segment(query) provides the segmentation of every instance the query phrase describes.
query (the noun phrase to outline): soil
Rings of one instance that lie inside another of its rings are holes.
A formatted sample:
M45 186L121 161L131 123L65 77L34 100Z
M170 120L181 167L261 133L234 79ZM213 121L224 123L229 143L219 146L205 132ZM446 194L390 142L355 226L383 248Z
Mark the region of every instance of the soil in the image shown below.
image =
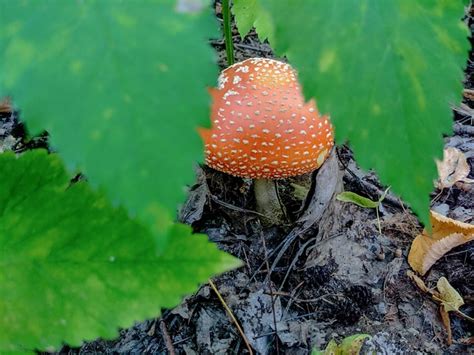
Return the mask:
M396 196L389 194L382 204L380 220L381 235L374 211L334 200L334 195L343 189L377 200L384 190L375 173L361 171L347 146L339 146L320 171L313 174L277 182L280 196L287 213L286 224L276 227L264 227L256 213L251 181L230 176L205 167L196 167L197 178L179 215L180 220L191 225L195 231L204 233L223 250L236 256L245 262L245 266L213 279L218 291L240 324L255 354L309 354L312 348L324 348L331 339L341 340L347 336L358 333L368 333L373 337L364 344L363 353L391 354L398 353L432 353L461 354L474 353L473 348L463 344L463 340L473 336L473 324L455 316L451 318L454 344L450 346L435 303L417 288L407 276L407 255L412 241L422 228L415 217ZM60 353L168 353L173 351L177 354L248 354L243 338L210 285L206 284L173 310L164 310L161 318L144 321L121 331L118 339L111 341L96 340L77 348L64 347ZM433 286L440 276L445 276L465 299L464 313L474 317L474 242L452 250L436 263L424 279L428 286ZM474 97L466 90L462 105L453 108L454 135L445 139L446 146L456 147L465 153L471 168L470 178L474 178ZM449 217L473 224L474 186L465 184L441 191L433 190L433 209ZM1 113L0 149L22 150L47 146L46 135L28 141L16 114ZM235 30L234 39L236 62L251 57L274 57L270 45L260 42L253 31L243 41ZM474 53L471 52L466 71L465 89L474 88ZM212 40L212 44L218 53L221 67L226 67L223 40ZM474 29L473 17L467 14L467 23Z

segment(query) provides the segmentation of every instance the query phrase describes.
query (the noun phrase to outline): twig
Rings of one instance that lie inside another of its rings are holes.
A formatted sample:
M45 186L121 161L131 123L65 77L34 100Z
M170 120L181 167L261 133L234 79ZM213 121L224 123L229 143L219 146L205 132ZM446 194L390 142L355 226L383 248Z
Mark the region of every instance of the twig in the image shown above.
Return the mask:
M309 299L301 299L297 298L293 299L297 302L306 303L313 303L317 302L321 300L328 302L326 298L328 296L332 296L339 297L343 298L344 296L343 294L335 293L333 294L326 294L315 298Z
M314 241L316 241L316 237L312 238L299 247L297 254L294 257L289 267L281 284L279 290L280 291L282 290L285 283L289 275L299 259L299 258L305 251L308 244Z
M299 292L299 288L305 284L305 281L302 281L294 288L289 296L289 299L286 306L284 314L288 314L291 307L292 306L295 299L300 291Z
M470 135L474 135L474 126L468 125L464 125L460 123L455 123L453 129L454 133L458 135L463 135L465 134Z
M273 289L271 284L271 280L269 279L268 285L269 287L271 300L272 310L273 324L274 322L275 337L276 353L279 354L278 333L277 323L276 319L275 308L275 299L273 293ZM262 234L261 238L263 244L267 269L270 273L270 266L268 261L266 244L264 235Z
M170 336L167 330L166 325L162 319L160 322L160 327L166 347L170 355L175 355L175 350Z
M283 239L267 256L269 258L276 254L283 246L284 248L287 242L287 238ZM263 261L256 270L250 278L246 286L248 286L249 285L251 281L253 281L258 274L261 273L262 268L265 266L266 261Z
M209 283L212 289L213 289L221 303L227 312L229 316L234 323L240 334L250 354L253 355L253 351L248 340L239 323L235 317L232 311L228 306L223 298L219 292L216 286L213 281L209 278Z
M182 339L178 340L174 342L173 341L173 345L178 345L186 342L191 339L192 339L192 336L187 336L189 337L186 337Z
M453 111L455 111L459 114L464 116L466 117L459 122L461 123L469 121L470 121L471 125L474 121L473 122L474 116L474 110L470 107L467 105L463 103L462 102L460 106L452 106Z
M211 195L211 200L216 203L222 206L235 211L243 213L253 214L257 215L261 217L266 217L266 216L256 211L251 210L238 207L220 200L215 196L213 195Z
M464 313L459 310L455 310L454 313L455 314L460 317L466 320L474 323L474 318L471 317Z
M376 214L378 227L379 235L383 236L382 235L381 225L380 221L379 210L379 206L378 206L374 209L376 210Z

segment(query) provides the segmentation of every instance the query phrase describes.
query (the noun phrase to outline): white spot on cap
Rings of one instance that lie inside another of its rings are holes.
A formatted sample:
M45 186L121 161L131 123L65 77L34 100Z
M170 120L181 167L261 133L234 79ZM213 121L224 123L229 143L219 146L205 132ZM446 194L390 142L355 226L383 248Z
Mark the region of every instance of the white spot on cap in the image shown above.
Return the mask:
M218 79L218 88L221 89L224 87L225 83L229 82L228 81L228 77L223 74L221 74Z
M317 161L317 163L320 167L324 161L328 151L327 149L324 149L318 156Z
M241 66L237 68L236 72L248 73L249 71L249 67L247 66Z

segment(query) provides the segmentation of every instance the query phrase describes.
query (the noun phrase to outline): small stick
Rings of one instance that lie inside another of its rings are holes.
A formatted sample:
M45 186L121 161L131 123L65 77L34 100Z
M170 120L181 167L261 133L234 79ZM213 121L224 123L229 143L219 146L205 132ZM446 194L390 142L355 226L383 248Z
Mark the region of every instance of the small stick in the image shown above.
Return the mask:
M248 340L239 323L221 295L213 281L209 278L209 284L216 294L229 316L236 326L240 334L243 339L246 346L250 354L251 355L253 355L253 351Z
M261 217L265 217L265 215L260 213L256 211L251 210L238 207L220 200L215 196L213 195L211 195L211 200L216 203L220 205L229 209L234 210L238 212L244 213L253 214L257 215Z
M380 223L379 210L379 206L378 206L374 209L376 210L376 214L378 227L379 235L382 235L381 225Z
M165 343L167 349L170 355L175 355L175 350L170 336L167 330L166 325L162 319L160 322L160 327Z
M272 309L272 314L275 332L275 339L276 353L280 355L278 340L278 331L276 318L275 307L275 298L273 294L273 290L271 282L270 275L268 275L268 284L270 292L271 301ZM262 233L262 241L264 249L266 265L269 272L270 274L270 266L268 260L268 254L266 246L265 239L264 235Z

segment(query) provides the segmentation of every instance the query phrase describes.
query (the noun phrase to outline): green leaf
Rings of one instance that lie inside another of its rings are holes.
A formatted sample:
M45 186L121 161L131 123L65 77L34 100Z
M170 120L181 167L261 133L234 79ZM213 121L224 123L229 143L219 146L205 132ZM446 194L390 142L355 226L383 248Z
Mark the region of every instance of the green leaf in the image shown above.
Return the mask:
M442 156L443 134L450 134L452 122L451 104L459 103L463 73L469 45L467 29L461 20L464 15L463 1L434 0L430 1L396 0L313 0L299 1L297 5L287 0L259 0L273 19L276 51L280 55L286 55L299 71L306 98L315 97L322 112L329 112L335 124L338 143L349 140L358 162L365 169L375 169L384 183L392 186L393 190L409 203L425 225L429 224L429 197L436 174L434 159Z
M325 355L334 355L338 354L339 348L339 347L337 343L334 339L331 339L331 340L327 345L323 353Z
M343 202L348 202L353 203L361 207L366 208L377 208L381 202L377 201L373 201L356 193L348 191L346 191L341 193L336 196L336 199Z
M269 14L260 4L257 0L234 0L232 10L234 14L236 23L240 35L243 39L247 35L252 27L255 27L259 38L263 42L266 38L273 44L273 25L272 20Z
M169 231L169 240L164 252L157 255L153 236L138 223L130 219L124 209L112 207L103 194L93 192L85 182L69 185L69 178L58 157L42 151L31 151L18 158L12 153L0 154L0 169L2 173L0 186L0 352L36 349L57 349L65 342L76 347L83 341L98 337L111 338L117 336L117 327L129 327L136 321L159 316L161 307L171 307L177 304L183 295L194 291L200 282L204 282L212 275L239 265L236 259L220 251L202 235L192 235L189 226L176 224Z
M371 338L371 336L367 334L354 334L356 335L349 336L343 339L343 341L338 345L336 341L333 339L328 343L324 351L322 351L315 349L312 350L311 355L359 355L362 347L365 340Z
M39 1L0 1L0 61L2 65L0 76L0 96L11 95L20 109L29 129L34 133L41 129L48 129L52 144L63 156L69 168L77 167L94 183L104 187L111 199L125 205L131 211L153 225L161 212L157 202L174 215L177 204L184 198L184 186L194 180L192 165L201 159L203 148L196 126L208 124L210 100L206 87L214 86L217 73L213 51L207 43L208 38L217 35L217 26L209 8L203 13L195 13L188 5L184 7L171 0L101 0L79 1L47 0Z
M342 342L339 346L339 350L340 354L345 355L359 355L362 347L364 343L364 341L371 338L371 336L367 334L357 334L344 338Z

